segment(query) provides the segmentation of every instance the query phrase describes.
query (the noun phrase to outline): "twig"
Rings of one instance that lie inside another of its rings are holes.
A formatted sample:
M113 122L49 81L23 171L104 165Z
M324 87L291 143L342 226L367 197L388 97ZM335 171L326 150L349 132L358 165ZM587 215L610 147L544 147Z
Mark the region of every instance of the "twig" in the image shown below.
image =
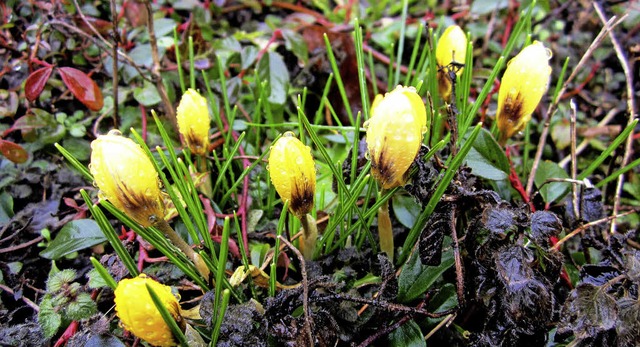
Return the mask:
M39 306L29 299L23 296L20 298L30 307L36 312L39 312ZM15 293L12 289L7 286L3 284L0 284L0 289L12 295L15 295Z
M43 240L45 238L42 236L40 236L36 238L27 242L13 246L8 247L0 249L0 254L5 253L6 253L21 249L26 248Z
M622 22L627 16L626 14L619 19L612 17L603 28L588 48L572 72L563 85L561 89L543 117L544 126L540 136L540 138L526 187L526 192L528 196L531 196L535 176L545 145L550 125L550 120L557 109L559 102L569 85L577 75L579 71L593 53L599 46L605 37L611 30Z
M112 56L113 52L112 51L113 46L107 41L100 41L94 37L86 33L80 29L63 21L57 20L54 19L48 22L51 25L57 26L61 26L71 31L76 34L85 38L93 42L96 46L100 46L102 50L111 56L114 60L120 58L125 61L131 66L135 69L142 78L147 81L152 82L150 78L146 76L138 64L135 63L131 57L119 50L117 50L117 56Z
M276 236L296 254L300 263L301 273L302 278L303 296L303 307L305 322L305 330L308 336L309 342L309 346L314 346L314 340L311 326L311 321L312 319L309 314L309 305L308 301L309 295L308 279L306 269L306 265L305 260L303 256L300 251L281 235Z
M151 70L152 77L156 85L159 94L165 107L165 112L175 129L178 129L177 121L175 111L166 91L160 72L161 68L156 37L155 35L152 11L151 5L151 1L147 0L145 3L148 14L147 19L147 26L153 64Z
M571 98L570 105L571 110L570 121L570 129L571 151L571 179L575 181L577 177L577 166L576 143L576 117L577 110L575 101ZM574 215L577 219L579 215L578 199L577 184L572 184L572 195L573 203Z
M113 119L114 123L114 128L117 128L118 114L118 86L119 80L118 67L118 63L117 59L113 59L112 74L112 87L114 107ZM114 43L112 51L112 56L117 56L118 48L120 41L120 39L117 27L118 23L117 16L116 5L115 0L111 0L110 3L113 29L112 32Z
M627 87L627 110L629 115L627 125L629 125L635 118L635 106L632 70L621 46L619 42L612 31L613 30L608 30L608 35L614 47L614 49L622 67L625 76ZM620 207L620 197L624 180L624 175L619 175L617 181L614 199L614 203L612 212L612 216L616 216ZM632 151L632 146L634 134L633 129L626 140L624 153L621 165L622 168L629 162ZM605 17L601 6L598 2L594 2L593 5L599 17L605 26L608 27L608 22ZM615 217L610 227L610 235L616 232L616 221Z
M598 225L616 219L616 218L631 214L636 212L635 210L631 210L617 215L613 215L581 225L581 226L575 229L557 242L556 244L552 246L550 250L559 250L560 246L567 241L572 238L579 233L583 231L592 226Z
M386 335L392 332L409 321L413 317L410 315L406 315L399 320L392 324L377 331L362 342L357 347L364 347L372 345L372 343L381 337Z
M442 321L438 323L438 325L431 330L425 337L425 341L429 339L432 336L440 329L444 326L448 326L449 323L455 319L456 315L457 314L449 314L449 315L445 317Z
M612 108L605 116L594 128L602 127L608 124L622 109L618 108ZM587 138L582 141L576 148L576 155L581 154L583 150L587 148L592 139L593 138ZM567 155L566 157L561 160L558 164L559 166L564 168L571 160L571 155Z
M452 206L453 212L454 213L450 213L450 220L448 221L450 225L451 231L452 242L454 255L456 275L456 291L458 299L458 304L459 308L465 307L464 288L464 271L461 260L460 255L459 245L456 228L456 216L457 208Z

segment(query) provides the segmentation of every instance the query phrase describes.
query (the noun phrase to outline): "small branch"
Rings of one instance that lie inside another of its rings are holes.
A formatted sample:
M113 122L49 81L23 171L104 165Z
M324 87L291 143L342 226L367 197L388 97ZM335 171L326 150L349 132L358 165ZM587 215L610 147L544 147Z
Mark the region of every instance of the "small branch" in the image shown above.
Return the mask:
M627 102L628 120L627 125L631 124L636 117L635 110L634 90L633 83L632 69L629 65L629 61L626 56L621 45L610 28L607 33L614 47L614 49L622 67L625 76L627 87ZM616 216L620 207L620 198L624 181L624 175L619 175L617 181L614 199L614 203L612 212L612 216ZM634 134L632 130L625 143L625 150L622 161L620 165L622 167L626 166L630 159L632 154L632 147ZM597 2L593 2L594 7L605 27L609 28L609 22L607 21L600 4ZM610 235L616 232L616 222L615 217L610 228Z
M135 68L138 73L143 79L147 81L152 82L152 80L147 77L142 70L139 65L136 64L131 57L117 49L117 56L113 56L113 51L112 53L113 46L107 41L101 41L90 35L86 33L80 29L63 21L57 20L52 20L48 22L50 25L63 27L68 30L93 42L97 46L98 46L104 51L111 56L114 60L119 58L127 62L131 66Z
M114 105L113 122L114 120L114 128L117 128L118 114L118 86L119 82L118 65L118 60L113 58L112 75L112 86ZM120 40L117 25L118 24L116 6L115 0L111 0L110 2L112 21L113 28L112 33L114 41L112 52L112 56L116 58L118 51L118 47Z
M623 110L619 108L612 108L605 116L594 128L598 128L606 126L618 113ZM576 151L576 155L580 154L586 149L590 142L591 142L592 138L586 138L577 146ZM567 164L571 161L571 155L567 155L566 157L561 160L558 164L560 167L565 168Z
M456 225L456 209L452 205L453 213L450 213L450 220L448 221L450 224L453 249L454 255L456 275L456 291L458 298L458 305L460 308L465 306L464 289L464 271L463 266L461 260L459 246L459 241L457 236Z
M13 246L0 249L0 254L15 251L21 249L26 248L43 240L44 238L43 236L39 236L39 237L27 242Z
M557 109L560 100L562 96L566 91L569 85L578 74L580 70L593 53L599 46L609 32L623 21L628 16L626 15L616 20L615 16L609 20L588 48L572 72L563 85L557 96L548 109L543 118L544 125L537 148L532 167L526 187L526 192L528 196L531 196L536 172L540 161L542 157L542 153L545 146L546 140L549 130L551 119Z
M29 299L23 296L20 298L30 307L36 312L39 312L39 306ZM3 284L0 284L0 290L4 291L12 295L15 295L15 293L12 289L7 286Z
M413 317L410 315L406 315L399 320L392 324L377 331L372 335L368 337L368 338L358 345L358 347L362 347L371 346L373 343L375 341L381 337L389 334L403 325L407 322Z
M589 227L601 224L629 214L635 213L636 211L632 210L616 215L609 216L595 221L584 224L574 230L561 239L554 245L549 250L559 250L560 246L579 233L589 228Z
M151 70L152 77L165 108L165 112L175 129L178 129L177 121L175 111L169 98L160 73L161 68L158 50L157 41L155 35L151 4L150 0L146 0L145 3L148 14L147 28L148 30L150 44L153 63Z
M577 112L575 100L571 99L570 104L571 111L570 120L570 129L571 151L571 179L575 181L577 178L577 166L576 143L576 126ZM580 215L578 200L577 184L573 183L572 186L572 194L574 214L578 219Z
M276 236L288 247L296 254L300 263L301 274L302 278L303 296L303 310L305 321L305 330L307 334L309 341L309 346L314 346L314 340L311 325L311 319L309 312L309 290L305 259L299 250L290 243L286 238L281 235Z

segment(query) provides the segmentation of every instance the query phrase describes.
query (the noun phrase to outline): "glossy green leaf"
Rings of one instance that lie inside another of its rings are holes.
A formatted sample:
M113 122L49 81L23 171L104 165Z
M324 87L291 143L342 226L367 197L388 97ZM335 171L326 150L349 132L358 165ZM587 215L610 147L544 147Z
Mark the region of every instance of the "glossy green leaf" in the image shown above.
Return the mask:
M551 182L544 184L546 182L551 179L567 179L569 177L565 170L555 163L550 161L542 161L539 165L534 181L539 190L539 191L545 202L549 203L558 200L568 193L570 187L570 183L560 182Z
M81 219L67 223L60 231L55 238L39 255L45 258L56 260L70 253L90 247L106 241L107 240L97 223L93 220L87 219Z
M133 95L136 101L144 106L148 107L153 106L161 102L161 99L155 86L151 83L145 82L143 87L138 87L134 89Z
M412 301L419 297L429 289L441 275L445 271L453 265L454 261L452 251L443 252L441 264L437 266L424 266L420 261L417 253L413 253L408 261L403 266L398 281L398 302L407 303Z
M472 174L491 180L502 180L507 179L510 171L509 161L505 153L490 133L489 131L483 128L478 135L466 158L467 164L472 170Z
M304 39L302 35L295 31L290 29L282 29L282 33L285 43L286 48L296 55L297 58L306 64L308 60L308 52L307 43Z
M285 103L289 85L289 72L281 56L274 52L270 52L264 55L258 64L258 73L261 80L268 82L267 89L269 91L268 100L271 104L282 105Z
M420 328L414 320L411 320L406 323L402 325L397 329L390 333L388 337L389 341L389 346L394 347L426 347L426 342Z
M397 220L403 225L408 228L412 227L421 211L420 205L416 202L414 198L410 196L395 194L392 199L392 206L393 212Z

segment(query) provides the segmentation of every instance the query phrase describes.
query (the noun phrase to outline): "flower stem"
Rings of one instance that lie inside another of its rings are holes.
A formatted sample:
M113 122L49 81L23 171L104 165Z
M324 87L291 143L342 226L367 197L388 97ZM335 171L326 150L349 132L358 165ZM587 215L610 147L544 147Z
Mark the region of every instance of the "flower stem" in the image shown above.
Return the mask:
M207 166L206 157L204 156L197 156L196 161L197 159L197 171L202 174L206 174L199 188L200 192L202 192L207 198L212 199L213 197L213 188L211 175L209 174L209 170Z
M199 273L207 280L209 279L210 272L203 259L178 235L175 231L164 219L161 219L153 225L164 234L171 242L174 245L182 251L194 264Z
M312 260L313 254L315 250L316 242L318 234L317 229L317 225L316 221L311 214L306 213L301 219L300 218L304 233L304 238L302 247L302 251L303 255L306 260Z
M391 262L393 262L394 254L394 246L393 233L392 226L389 213L389 205L388 200L382 204L378 210L378 228L380 248L384 253L386 253ZM385 193L384 189L380 192L380 196L383 196Z

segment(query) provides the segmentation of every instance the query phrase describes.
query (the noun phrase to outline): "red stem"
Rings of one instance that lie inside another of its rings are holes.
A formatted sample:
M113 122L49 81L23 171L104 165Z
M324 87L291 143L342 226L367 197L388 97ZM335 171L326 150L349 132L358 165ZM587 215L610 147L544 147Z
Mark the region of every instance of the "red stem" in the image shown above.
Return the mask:
M79 326L79 322L75 320L73 321L72 321L64 332L54 345L54 347L60 347L66 344L71 337L77 332Z
M510 149L508 146L506 149L506 155L509 161L510 171L509 180L512 186L521 196L524 202L529 205L531 212L535 212L535 208L526 191L511 161L510 154Z

